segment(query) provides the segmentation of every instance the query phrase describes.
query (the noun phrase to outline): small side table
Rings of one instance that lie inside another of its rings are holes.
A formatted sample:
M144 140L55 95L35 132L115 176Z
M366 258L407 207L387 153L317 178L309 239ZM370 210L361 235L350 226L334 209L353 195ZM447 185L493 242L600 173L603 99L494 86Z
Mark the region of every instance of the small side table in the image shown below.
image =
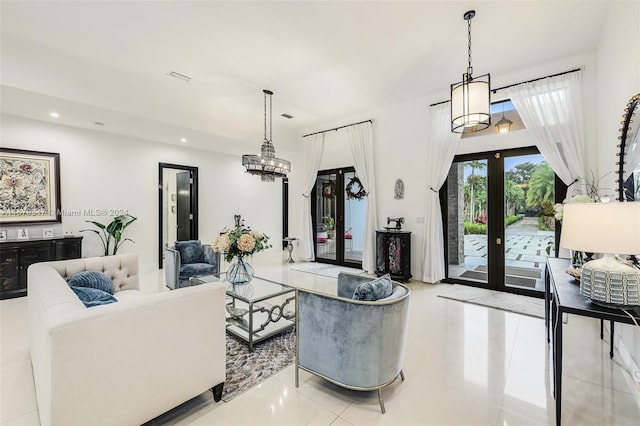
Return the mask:
M287 237L282 240L287 242L288 258L287 263L295 263L295 262L292 258L293 245L293 241L295 241L299 239L296 237Z

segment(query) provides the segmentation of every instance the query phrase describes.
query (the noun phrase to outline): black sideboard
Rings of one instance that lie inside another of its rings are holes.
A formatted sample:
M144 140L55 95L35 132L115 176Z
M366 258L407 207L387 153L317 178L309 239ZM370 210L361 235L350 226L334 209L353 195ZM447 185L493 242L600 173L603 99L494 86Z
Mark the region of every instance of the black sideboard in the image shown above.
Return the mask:
M407 231L387 230L376 230L376 274L379 276L389 273L392 279L400 281L408 281L411 277L411 232Z
M83 237L67 237L59 238L19 240L0 242L0 299L5 299L25 296L27 292L27 268L34 263L57 260L80 258L82 254L81 243Z

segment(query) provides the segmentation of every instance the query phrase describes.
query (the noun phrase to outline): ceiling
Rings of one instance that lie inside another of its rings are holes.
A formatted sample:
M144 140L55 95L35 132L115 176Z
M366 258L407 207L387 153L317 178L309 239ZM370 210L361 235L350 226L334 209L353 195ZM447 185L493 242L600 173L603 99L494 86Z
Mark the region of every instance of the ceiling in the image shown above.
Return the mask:
M467 28L462 16L467 9L478 11L472 22L473 62L475 75L491 72L494 81L502 75L595 50L610 1L255 1L1 1L1 107L3 113L176 144L182 136L193 146L220 150L220 144L246 150L247 143L258 149L263 133L263 89L273 90L274 142L278 148L278 137L291 143L305 131L320 130L322 125L344 124L345 118L429 94L447 97L449 84L459 80L467 65ZM191 77L189 83L166 75L171 70ZM48 116L53 109L61 115L56 120ZM291 114L292 120L281 117L282 113Z

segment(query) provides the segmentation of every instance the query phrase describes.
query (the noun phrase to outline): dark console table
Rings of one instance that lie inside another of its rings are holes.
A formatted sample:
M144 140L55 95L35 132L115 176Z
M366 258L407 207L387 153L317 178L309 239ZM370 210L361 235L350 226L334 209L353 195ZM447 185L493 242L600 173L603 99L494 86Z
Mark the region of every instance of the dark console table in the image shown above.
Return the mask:
M545 318L547 327L549 327L549 316L551 321L552 350L553 356L554 397L556 401L556 426L561 425L562 380L563 332L562 316L564 313L578 315L611 321L611 345L613 345L613 324L617 322L634 324L632 319L620 309L601 306L593 303L587 298L581 295L579 290L580 286L566 271L570 268L570 259L548 258L545 276ZM626 310L640 323L640 308ZM602 336L602 324L601 326L601 338Z
M376 274L379 276L389 273L392 279L400 281L405 281L411 279L411 232L396 230L376 230Z
M81 246L82 237L67 237L61 238L18 240L0 242L0 299L5 299L25 296L27 292L27 268L32 264L45 261L62 260L82 257Z

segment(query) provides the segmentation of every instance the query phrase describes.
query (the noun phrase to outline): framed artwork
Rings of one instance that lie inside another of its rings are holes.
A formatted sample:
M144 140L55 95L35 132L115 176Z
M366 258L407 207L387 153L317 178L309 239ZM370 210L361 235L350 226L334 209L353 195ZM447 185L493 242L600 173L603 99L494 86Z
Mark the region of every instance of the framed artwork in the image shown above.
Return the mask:
M0 224L24 224L61 222L59 153L52 153L0 148Z
M53 228L46 228L44 229L43 230L43 238L53 238L54 234L54 232Z
M8 241L7 240L7 230L0 230L0 242Z
M29 234L28 229L24 228L22 228L17 230L17 238L18 240L27 239L29 238Z

